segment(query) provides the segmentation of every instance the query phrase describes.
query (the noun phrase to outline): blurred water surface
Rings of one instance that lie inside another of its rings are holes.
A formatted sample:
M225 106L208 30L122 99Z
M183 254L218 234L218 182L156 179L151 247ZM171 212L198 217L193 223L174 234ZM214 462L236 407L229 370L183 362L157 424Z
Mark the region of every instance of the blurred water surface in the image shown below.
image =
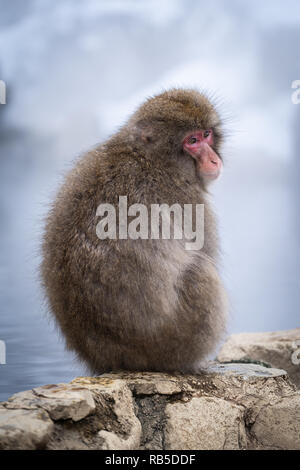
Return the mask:
M85 372L70 353L64 352L63 344L48 317L38 279L39 247L44 215L64 172L72 165L72 159L113 132L146 96L171 86L193 86L210 91L215 95L225 116L230 138L224 150L226 166L223 177L212 189L215 207L219 217L223 251L223 274L231 299L230 332L287 329L299 326L300 281L299 276L300 247L299 202L300 191L299 128L300 107L291 103L291 82L300 78L300 5L298 1L254 0L248 3L236 0L201 2L192 0L104 1L0 0L0 78L7 83L7 105L0 105L0 208L1 222L0 267L1 285L0 338L7 344L7 365L0 365L0 400L5 400L12 393L42 384L69 380Z

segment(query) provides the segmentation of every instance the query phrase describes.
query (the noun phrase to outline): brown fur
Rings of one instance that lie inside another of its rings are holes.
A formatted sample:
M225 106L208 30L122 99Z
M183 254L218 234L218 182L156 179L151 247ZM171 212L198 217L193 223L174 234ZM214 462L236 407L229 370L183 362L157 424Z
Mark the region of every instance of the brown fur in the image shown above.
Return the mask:
M48 217L43 243L42 277L51 310L66 339L67 347L72 350L96 373L118 369L164 371L194 371L201 360L212 352L224 331L226 312L226 298L217 270L218 244L214 216L209 206L204 182L196 176L194 160L182 151L182 139L189 131L213 127L215 135L215 149L218 153L222 137L219 117L213 106L205 96L193 90L173 89L146 101L120 130L103 144L83 156L67 176ZM118 204L118 196L128 195L128 204L142 203L148 206L155 203L205 204L205 243L201 251L186 251L181 240L98 240L95 227L99 221L95 211L100 203Z

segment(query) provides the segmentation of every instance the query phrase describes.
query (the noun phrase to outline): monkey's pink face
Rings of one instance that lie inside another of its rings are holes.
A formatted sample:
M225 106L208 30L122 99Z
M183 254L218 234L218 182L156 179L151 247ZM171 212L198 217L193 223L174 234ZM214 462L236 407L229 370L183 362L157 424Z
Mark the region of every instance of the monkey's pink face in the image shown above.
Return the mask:
M196 131L188 135L183 141L183 148L191 157L195 159L197 172L204 180L208 181L216 179L219 176L223 166L222 161L212 147L214 139L213 131L211 128L206 130L202 130Z

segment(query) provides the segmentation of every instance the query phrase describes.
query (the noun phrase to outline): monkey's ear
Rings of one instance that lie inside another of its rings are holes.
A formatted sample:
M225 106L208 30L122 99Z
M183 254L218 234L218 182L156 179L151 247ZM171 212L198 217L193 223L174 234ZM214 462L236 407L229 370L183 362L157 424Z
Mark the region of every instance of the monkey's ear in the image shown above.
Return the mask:
M153 128L150 123L143 120L139 120L135 125L135 132L138 138L142 140L144 143L148 144L152 142L154 137L154 132Z

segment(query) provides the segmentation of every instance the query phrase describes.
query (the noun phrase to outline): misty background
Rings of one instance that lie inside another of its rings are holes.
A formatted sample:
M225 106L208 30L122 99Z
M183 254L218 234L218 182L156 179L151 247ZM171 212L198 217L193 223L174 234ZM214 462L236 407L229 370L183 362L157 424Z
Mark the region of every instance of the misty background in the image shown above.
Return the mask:
M292 82L300 78L300 1L253 0L249 3L241 0L212 1L180 0L0 0L0 77L7 85L7 104L0 106L0 215L1 219L0 246L0 339L7 343L7 365L0 365L0 401L13 393L42 384L66 381L85 373L72 354L64 351L63 342L48 317L38 278L39 249L44 217L64 174L72 165L73 159L114 132L145 97L172 86L193 86L213 93L225 118L230 137L224 149L225 170L221 179L211 189L220 227L223 256L222 273L230 296L231 308L229 332L269 331L299 327L300 275L300 211L299 207L300 189L300 106L292 103Z

